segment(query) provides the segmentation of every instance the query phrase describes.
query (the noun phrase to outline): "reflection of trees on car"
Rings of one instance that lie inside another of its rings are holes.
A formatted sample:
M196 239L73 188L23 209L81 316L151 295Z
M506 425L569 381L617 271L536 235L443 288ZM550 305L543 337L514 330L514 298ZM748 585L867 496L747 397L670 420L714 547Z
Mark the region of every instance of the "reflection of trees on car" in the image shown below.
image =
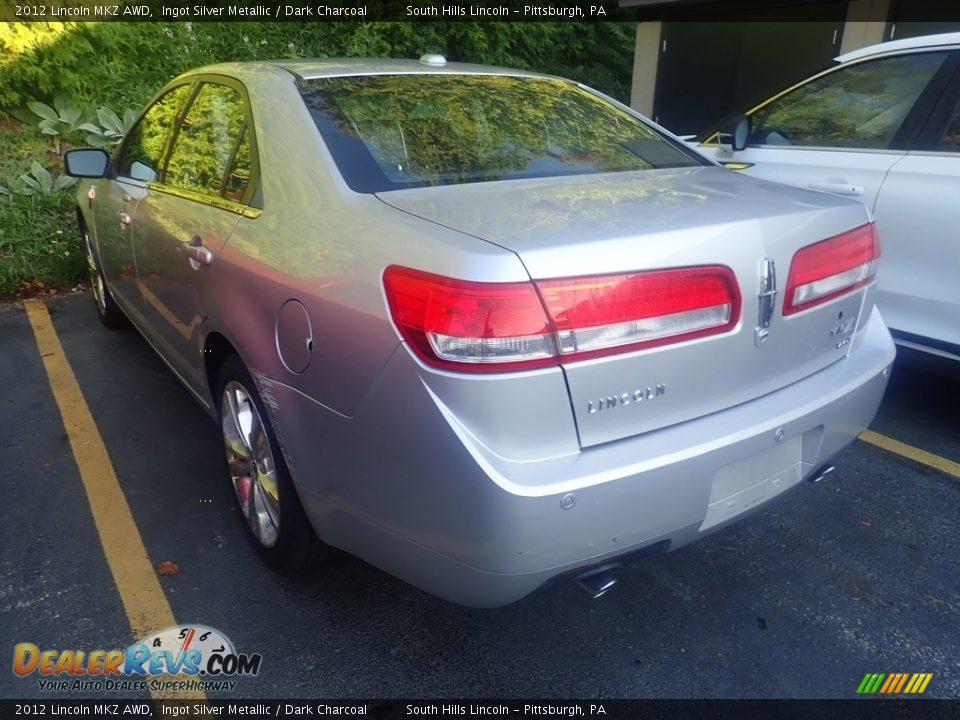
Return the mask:
M889 145L919 94L945 59L945 53L930 53L858 64L826 75L805 84L771 103L763 112L756 129L755 142L762 144L784 144L835 147L885 148Z
M632 116L570 82L546 78L479 75L444 76L391 75L329 78L305 83L302 93L321 128L349 141L360 141L389 185L436 185L532 176L645 169L688 165L690 160Z
M242 100L238 91L226 86L208 83L203 85L182 121L181 127L167 163L165 181L176 187L209 195L220 195L234 151L243 131L245 121ZM246 174L249 178L249 152L247 148Z
M120 175L131 176L134 163L138 162L150 169L154 175L154 179L158 176L166 142L177 117L189 93L190 85L181 85L167 93L156 102L145 114L131 132L118 171ZM137 178L144 180L148 178Z

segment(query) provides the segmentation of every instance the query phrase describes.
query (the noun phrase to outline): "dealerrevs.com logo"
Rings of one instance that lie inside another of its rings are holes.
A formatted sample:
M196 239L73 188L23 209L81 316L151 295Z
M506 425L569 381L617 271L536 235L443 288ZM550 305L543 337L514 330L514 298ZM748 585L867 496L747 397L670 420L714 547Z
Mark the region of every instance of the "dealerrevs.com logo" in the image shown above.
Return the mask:
M40 690L53 692L190 690L207 691L211 690L230 691L235 689L238 677L255 676L259 673L262 655L238 653L230 639L216 629L202 625L187 625L168 628L145 638L123 650L74 650L40 649L36 644L27 642L14 646L13 673L26 679L36 675Z

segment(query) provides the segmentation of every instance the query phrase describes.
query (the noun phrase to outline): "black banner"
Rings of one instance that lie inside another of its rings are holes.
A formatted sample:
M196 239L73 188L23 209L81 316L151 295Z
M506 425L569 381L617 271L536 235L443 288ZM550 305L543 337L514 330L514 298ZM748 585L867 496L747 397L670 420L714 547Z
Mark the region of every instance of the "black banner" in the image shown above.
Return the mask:
M863 698L850 700L532 700L205 700L180 701L64 700L25 701L0 700L0 718L54 717L127 718L133 717L164 718L217 718L227 720L247 720L251 718L370 718L378 720L395 720L430 717L475 719L484 718L515 718L519 720L555 720L563 718L601 718L605 720L725 720L729 719L774 720L860 720L952 720L960 718L960 701L919 699L884 701Z
M134 22L274 21L289 22L334 21L359 22L384 21L578 21L611 21L636 19L637 9L621 8L616 0L428 0L122 0L118 2L85 0L0 0L0 20L34 22L56 21L65 22L119 21Z
M102 0L0 0L0 21L45 22L95 22L112 21L135 22L355 22L594 22L660 20L789 20L792 16L791 8L802 6L795 0ZM947 21L960 19L960 5L952 0L934 0L916 11L912 20ZM804 20L837 20L834 3L807 4L797 18ZM876 4L861 9L868 20L887 22L886 5ZM777 8L775 16L770 15L772 6Z

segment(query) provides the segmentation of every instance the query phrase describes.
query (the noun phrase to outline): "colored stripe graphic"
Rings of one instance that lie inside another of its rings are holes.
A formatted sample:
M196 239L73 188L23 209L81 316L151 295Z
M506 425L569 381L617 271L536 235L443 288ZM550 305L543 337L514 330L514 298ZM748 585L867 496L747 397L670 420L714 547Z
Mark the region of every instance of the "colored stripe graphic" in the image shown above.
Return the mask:
M932 673L921 673L917 674L914 674L904 691L904 693L917 694L923 693L932 677Z
M871 694L876 693L887 674L880 673L868 673L863 680L858 688L857 693L862 694Z
M891 686L895 685L899 679L899 674L894 673L889 675L886 680L883 684L879 692L882 693L886 693L890 692Z
M866 673L856 690L856 694L922 694L926 689L932 678L932 673Z
M892 694L898 693L908 678L908 673L892 673L884 684L880 691L881 693Z

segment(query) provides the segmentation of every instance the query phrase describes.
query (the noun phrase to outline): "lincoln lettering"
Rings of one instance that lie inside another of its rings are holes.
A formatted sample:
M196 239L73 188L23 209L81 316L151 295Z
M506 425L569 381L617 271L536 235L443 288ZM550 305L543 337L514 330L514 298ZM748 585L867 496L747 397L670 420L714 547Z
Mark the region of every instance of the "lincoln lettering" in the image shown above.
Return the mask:
M665 384L657 384L656 386L637 389L632 392L625 392L618 395L609 396L593 401L588 401L588 414L594 414L605 409L611 409L619 406L623 406L648 400L663 396L666 390Z

